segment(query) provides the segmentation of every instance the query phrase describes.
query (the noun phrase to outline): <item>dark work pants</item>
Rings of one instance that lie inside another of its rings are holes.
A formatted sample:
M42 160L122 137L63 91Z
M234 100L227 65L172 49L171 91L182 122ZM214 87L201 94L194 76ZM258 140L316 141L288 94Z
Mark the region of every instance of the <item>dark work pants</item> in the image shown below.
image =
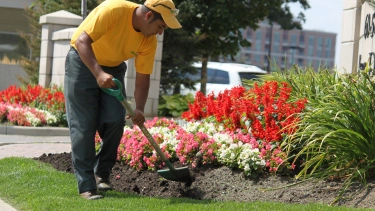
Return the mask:
M125 119L125 109L117 98L109 95L102 91L98 85L96 79L80 58L77 51L73 48L71 48L66 58L66 62L64 84L64 92L66 103L67 120L70 131L72 159L78 184L78 189L80 193L97 189L95 177L94 173L100 177L104 178L108 178L117 158L117 150L123 134ZM119 80L124 86L124 77L126 69L126 63L123 63L116 67L102 67L104 71L112 75ZM102 140L102 146L98 153L95 152L95 136L97 130ZM124 87L122 91L125 97L125 91Z

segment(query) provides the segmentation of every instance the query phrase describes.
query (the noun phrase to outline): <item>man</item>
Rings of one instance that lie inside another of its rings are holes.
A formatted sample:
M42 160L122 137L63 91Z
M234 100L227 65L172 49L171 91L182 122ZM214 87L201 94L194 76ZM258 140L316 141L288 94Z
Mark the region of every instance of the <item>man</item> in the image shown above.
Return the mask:
M126 68L126 60L135 57L136 77L134 97L136 102L135 115L132 119L133 123L139 125L145 123L145 118L143 114L145 105L147 99L157 42L156 34L161 35L167 27L174 29L182 27L176 18L178 12L172 0L148 0L142 5L123 0L106 0L91 12L74 33L71 40L71 49L68 53L66 60L66 68L64 84L64 92L66 100L67 117L72 145L72 159L78 184L78 189L81 196L87 199L99 199L104 197L98 194L97 190L108 190L112 188L109 179L110 173L116 161L117 155L117 149L123 134L125 110L118 100L102 91L101 88L113 88L115 84L112 79L117 78L123 85ZM102 140L101 150L95 155L94 137L97 130ZM121 90L125 96L125 89Z

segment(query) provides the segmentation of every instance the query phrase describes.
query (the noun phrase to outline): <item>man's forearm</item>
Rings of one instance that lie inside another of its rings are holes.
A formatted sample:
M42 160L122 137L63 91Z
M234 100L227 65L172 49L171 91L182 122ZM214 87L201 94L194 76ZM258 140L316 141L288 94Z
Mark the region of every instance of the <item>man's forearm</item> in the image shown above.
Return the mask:
M150 75L137 73L136 78L135 91L134 93L136 105L136 109L142 111L140 112L144 112L145 105L147 100L149 91L150 83Z

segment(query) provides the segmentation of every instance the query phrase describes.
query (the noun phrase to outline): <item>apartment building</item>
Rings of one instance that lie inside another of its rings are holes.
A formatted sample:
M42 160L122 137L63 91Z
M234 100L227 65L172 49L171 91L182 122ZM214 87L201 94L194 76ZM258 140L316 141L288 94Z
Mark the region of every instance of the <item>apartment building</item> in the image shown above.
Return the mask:
M21 56L27 56L30 52L26 45L21 38L19 34L21 32L30 33L29 21L25 15L25 8L31 5L34 0L0 0L0 64L5 56L12 60L17 60Z
M262 68L268 70L269 61L271 64L271 69L275 63L279 69L285 69L289 67L293 64L297 64L300 66L311 66L316 70L320 67L334 68L336 38L337 34L319 31L309 30L282 30L279 25L274 25L271 27L266 21L260 22L259 29L254 30L247 28L242 31L244 37L251 43L251 47L243 47L235 58L238 62L242 63L251 64Z

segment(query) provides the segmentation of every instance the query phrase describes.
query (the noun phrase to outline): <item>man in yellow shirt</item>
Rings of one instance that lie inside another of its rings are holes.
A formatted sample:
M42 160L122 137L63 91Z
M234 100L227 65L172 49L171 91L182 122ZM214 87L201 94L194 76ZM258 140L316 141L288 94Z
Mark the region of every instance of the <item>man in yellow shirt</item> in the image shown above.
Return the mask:
M103 92L100 88L113 88L115 84L112 79L117 78L124 86L124 78L127 67L124 61L135 57L136 78L134 95L136 104L135 115L132 119L134 124L142 124L146 121L143 113L148 94L156 49L157 45L156 34L161 35L167 27L174 29L182 28L176 17L179 11L171 0L146 0L144 4L140 5L124 0L106 0L91 12L74 33L71 40L71 49L68 53L66 60L66 69L64 83L64 91L66 102L67 118L72 146L72 159L78 184L78 190L81 196L88 199L98 199L104 196L97 194L97 190L108 190L112 188L109 182L110 173L116 161L117 155L117 149L123 134L125 118L125 109L117 99ZM94 138L97 130L102 140L101 150L95 155ZM126 89L122 89L124 97Z

